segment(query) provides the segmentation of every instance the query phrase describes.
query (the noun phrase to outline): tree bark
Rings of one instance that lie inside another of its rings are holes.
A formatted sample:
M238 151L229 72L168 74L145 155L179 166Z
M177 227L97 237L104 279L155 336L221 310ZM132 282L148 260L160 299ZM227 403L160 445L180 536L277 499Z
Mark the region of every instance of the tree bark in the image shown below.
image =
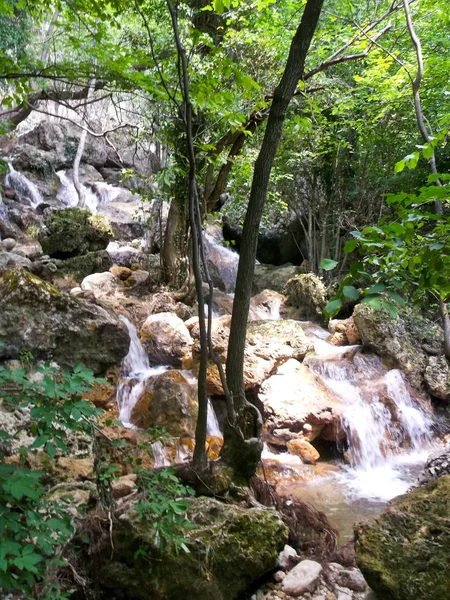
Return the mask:
M222 457L237 473L249 478L255 471L262 451L262 421L258 410L247 402L245 395L243 370L246 333L259 229L271 171L281 136L286 111L304 71L305 60L318 22L324 0L308 0L299 26L292 41L284 73L275 92L261 149L255 165L248 207L243 229L240 258L234 300L226 370L228 386L233 398L234 406L237 416L234 423L228 422L225 428Z
M84 151L87 134L87 130L83 129L80 138L76 154L73 165L73 182L79 198L78 206L83 209L85 208L85 189L81 184L79 178L79 168L82 156ZM95 91L96 80L94 76L90 83L87 95L87 102L91 99ZM84 120L86 120L87 114L87 106L84 113Z
M440 309L443 327L444 333L444 354L446 358L450 361L450 317L448 311L447 304L444 300L440 300Z

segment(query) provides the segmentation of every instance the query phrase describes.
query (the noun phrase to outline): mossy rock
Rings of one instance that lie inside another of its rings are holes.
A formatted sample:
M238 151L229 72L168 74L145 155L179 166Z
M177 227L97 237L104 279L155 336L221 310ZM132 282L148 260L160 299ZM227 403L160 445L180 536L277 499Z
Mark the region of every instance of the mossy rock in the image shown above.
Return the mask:
M113 236L108 224L102 217L94 216L88 211L77 208L69 208L61 210L47 209L44 214L44 227L38 237L44 253L54 258L67 259L93 252L104 250Z
M380 517L374 520L359 524L355 527L356 541L355 547L357 563L370 586L382 600L443 600L450 597L450 476L446 475L395 500Z
M96 252L89 252L86 254L67 259L61 262L58 266L58 276L63 275L71 275L76 281L80 282L86 277L94 273L102 273L109 270L113 263L109 253L105 250L101 250Z
M0 358L18 358L21 352L27 351L37 360L54 360L63 367L71 369L78 361L98 373L104 373L109 367L119 365L129 349L129 336L125 328L115 315L96 305L63 293L54 286L24 269L15 269L0 277L0 339L6 343L0 349Z
M151 525L132 509L124 514L113 529L114 554L111 560L111 550L105 551L98 576L101 587L105 589L122 590L129 599L147 600L151 598L174 600L234 600L254 582L277 566L277 555L287 541L288 530L274 510L261 507L249 509L223 503L211 498L200 497L192 500L188 512L188 518L194 527L184 532L185 542L190 552L181 551L176 554L170 546L162 553L153 547L154 535Z
M289 280L286 285L284 291L287 304L299 309L301 318L317 320L323 320L323 310L327 302L327 295L326 288L323 282L319 277L312 273L308 273L298 275Z

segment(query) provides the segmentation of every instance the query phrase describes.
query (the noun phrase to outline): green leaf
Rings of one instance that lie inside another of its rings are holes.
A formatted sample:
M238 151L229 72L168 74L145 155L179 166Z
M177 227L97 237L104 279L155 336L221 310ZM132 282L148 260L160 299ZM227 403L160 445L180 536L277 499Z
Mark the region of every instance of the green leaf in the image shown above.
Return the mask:
M359 294L357 290L354 286L344 286L343 291L343 293L344 297L349 299L358 300L359 298Z
M337 266L338 262L334 260L330 259L323 259L318 267L327 271L334 269Z
M432 157L434 152L433 147L432 145L427 143L427 144L424 145L422 152L423 156L425 159L429 159Z
M394 169L395 173L398 173L403 171L405 167L405 161L402 159L396 163Z
M338 298L331 301L326 305L324 309L324 313L326 317L330 318L336 315L342 307L343 303L341 299Z
M344 246L344 251L345 253L349 253L353 252L358 245L359 241L355 239L353 240L349 240Z
M397 293L390 290L387 290L386 293L388 296L398 304L401 306L405 306L406 304L405 300Z
M374 294L378 294L384 291L385 289L385 285L381 283L377 283L368 290L367 293L369 295Z

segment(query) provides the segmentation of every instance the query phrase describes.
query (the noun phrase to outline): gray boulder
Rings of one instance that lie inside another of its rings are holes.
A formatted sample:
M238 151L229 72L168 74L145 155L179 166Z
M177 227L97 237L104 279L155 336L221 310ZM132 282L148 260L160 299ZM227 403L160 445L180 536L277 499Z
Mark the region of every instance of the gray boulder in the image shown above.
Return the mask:
M441 400L448 402L450 399L450 367L448 361L443 354L440 356L431 356L425 371L425 380L426 386L431 395Z

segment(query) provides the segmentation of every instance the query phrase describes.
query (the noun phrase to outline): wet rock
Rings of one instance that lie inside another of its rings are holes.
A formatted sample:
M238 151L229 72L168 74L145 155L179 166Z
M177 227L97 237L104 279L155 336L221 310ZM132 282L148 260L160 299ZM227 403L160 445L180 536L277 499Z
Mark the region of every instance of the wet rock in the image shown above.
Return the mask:
M187 515L193 526L182 533L190 553L181 552L175 553L169 544L164 552L155 549L154 536L151 520L145 520L131 508L119 519L113 530L115 552L112 556L107 546L96 564L101 565L95 576L104 590L122 591L131 597L142 599L157 597L168 598L175 600L234 600L255 581L276 567L278 551L287 541L287 530L276 511L259 508L245 509L236 505L224 504L215 499L201 497L191 500ZM138 546L142 551L138 556L134 551ZM130 555L135 557L130 563Z
M175 437L194 437L197 414L198 410L196 382L190 380L179 371L170 370L149 379L131 414L131 422L138 427L145 429L152 427L165 428L167 432Z
M332 333L327 340L328 343L332 345L339 346L343 346L347 344L348 342L347 338L345 334L346 333L337 332Z
M446 475L428 484L395 499L380 517L355 525L355 546L357 563L369 585L379 597L388 600L415 600L419 598L430 600L441 600L448 597L450 586L450 571L448 567L450 554L450 476Z
M166 365L166 364L178 367L182 367L183 359L189 358L193 341L188 330L181 319L174 314L165 312L152 315L147 318L140 332L141 341L149 356L150 362L155 364Z
M319 582L320 576L323 570L321 565L315 561L307 560L303 560L290 571L281 584L282 591L294 597L298 597L307 592L314 592Z
M320 457L319 452L308 441L301 439L293 439L287 443L287 448L289 453L295 455L299 456L304 464L310 464L314 465Z
M419 477L418 482L420 485L424 485L444 475L450 475L450 443L447 446L430 456L427 461L422 473Z
M82 291L89 291L93 292L96 298L99 298L107 296L112 296L123 288L122 282L107 270L106 272L92 274L84 278L81 284Z
M272 319L276 320L280 319L280 314L284 307L285 297L281 294L273 290L266 289L255 296L251 298L250 305L249 318L252 320L261 320Z
M255 270L253 284L253 292L257 294L267 289L273 290L277 292L282 293L288 281L300 273L300 267L288 264L277 266L265 264L259 264L255 266Z
M450 368L449 363L445 356L441 355L442 356L433 356L429 357L428 365L425 370L425 380L426 386L431 395L439 399L447 402L450 401Z
M407 326L407 322L399 316L394 317L387 311L383 309L374 309L366 304L359 304L354 311L354 319L364 345L391 362L391 365L402 369L416 388L420 389L423 384L425 371L428 364L428 358L420 345L420 339L414 337Z
M104 372L107 368L119 364L128 351L129 339L127 331L116 317L100 307L60 292L57 288L25 270L16 269L0 277L0 339L7 340L7 345L0 349L0 358L17 358L24 349L31 353L36 360L55 360L61 367L72 368L78 361L98 373Z
M323 310L327 302L327 296L325 286L321 279L312 273L307 273L296 276L288 281L285 287L284 292L287 304L296 307L300 312L300 316L305 319L323 319Z
M277 370L278 371L263 383L260 389L259 397L263 404L266 426L269 433L277 429L287 429L294 432L301 432L305 424L311 425L311 429L307 433L309 442L320 436L322 429L328 425L332 426L336 434L344 407L341 400L330 392L321 382L319 378L296 360L289 360Z
M89 211L76 208L68 208L63 210L55 210L47 209L44 213L44 227L39 234L39 239L44 253L55 258L65 259L106 249L112 236L107 223L100 217L93 216Z

